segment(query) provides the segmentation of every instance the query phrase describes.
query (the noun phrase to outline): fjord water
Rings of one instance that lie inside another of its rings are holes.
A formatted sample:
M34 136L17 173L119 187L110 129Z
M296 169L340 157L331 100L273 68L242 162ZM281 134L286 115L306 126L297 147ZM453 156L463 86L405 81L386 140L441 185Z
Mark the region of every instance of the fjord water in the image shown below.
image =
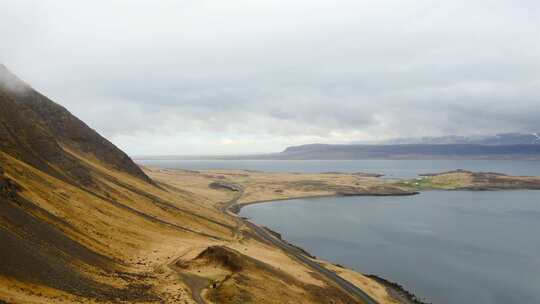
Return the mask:
M428 191L416 196L400 197L354 197L303 199L252 205L242 208L242 215L282 233L284 238L302 247L318 257L350 267L361 272L375 274L399 283L420 297L437 304L453 304L472 303L479 304L540 303L540 191L504 191L482 192L452 191Z
M483 171L503 173L513 175L540 175L540 161L500 160L179 160L169 159L165 160L147 159L136 159L137 163L144 165L175 169L197 170L220 169L242 169L275 172L300 172L305 173L340 172L362 172L383 174L388 178L411 178L423 173L430 173L461 169L465 169L473 171Z
M540 191L505 191L483 192L449 191L429 191L416 196L404 197L355 197L304 199L247 206L240 213L256 222L281 232L286 239L327 260L345 265L361 272L376 274L402 285L419 296L437 304L451 304L474 303L479 304L540 303ZM492 160L258 160L170 160L137 160L139 164L174 169L200 170L211 169L243 169L276 172L359 172L380 173L389 178L413 178L419 174L461 169L496 172L514 175L540 176L540 161Z

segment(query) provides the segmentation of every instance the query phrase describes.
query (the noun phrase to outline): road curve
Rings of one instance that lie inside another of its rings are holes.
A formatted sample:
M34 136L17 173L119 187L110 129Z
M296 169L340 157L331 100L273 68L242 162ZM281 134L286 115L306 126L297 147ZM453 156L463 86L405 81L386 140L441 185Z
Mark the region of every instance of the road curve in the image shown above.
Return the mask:
M359 303L370 304L380 304L361 289L338 275L334 272L329 270L318 263L305 256L300 250L273 236L266 230L246 220L239 217L234 213L229 210L236 204L236 203L243 193L243 191L239 191L235 197L220 208L220 211L226 214L232 215L248 226L260 237L264 240L286 252L288 254L314 270L336 284L354 297L359 300Z

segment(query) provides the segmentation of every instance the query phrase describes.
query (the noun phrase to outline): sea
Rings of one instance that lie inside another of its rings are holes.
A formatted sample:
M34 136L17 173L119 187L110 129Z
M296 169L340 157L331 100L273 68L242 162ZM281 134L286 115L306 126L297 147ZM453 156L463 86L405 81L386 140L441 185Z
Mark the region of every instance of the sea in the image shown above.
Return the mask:
M291 172L312 173L335 172L359 172L383 174L387 178L412 178L420 174L440 172L458 169L464 169L473 171L494 172L516 175L529 176L540 175L540 161L494 160L170 160L135 159L137 163L148 166L154 166L173 169L200 170L223 169L239 169L276 172Z
M367 274L373 274L400 284L426 302L440 304L461 304L466 303L485 304L540 303L540 191L528 190L509 191L426 191L414 196L388 197L344 197L299 199L250 205L242 208L241 215L281 233L285 239L321 258ZM242 169L266 171L315 172L363 172L384 174L386 178L414 178L419 174L461 169L504 173L514 175L540 176L540 161L486 160L353 160L341 161L236 160L232 161L212 160L163 160L155 161L145 160L138 163L159 167L194 170L215 169Z

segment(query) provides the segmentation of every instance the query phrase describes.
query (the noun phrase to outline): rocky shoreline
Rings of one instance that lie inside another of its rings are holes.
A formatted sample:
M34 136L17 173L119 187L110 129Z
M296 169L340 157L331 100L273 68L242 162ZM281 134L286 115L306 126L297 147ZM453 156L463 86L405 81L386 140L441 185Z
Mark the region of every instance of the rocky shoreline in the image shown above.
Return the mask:
M399 284L385 279L379 276L372 274L364 274L365 276L374 280L385 287L390 295L401 303L404 304L432 304L431 302L427 302L423 299L421 299L409 291ZM288 245L294 248L306 256L312 259L316 259L318 258L306 250L282 238L282 234L266 226L260 226L265 230L275 237L284 242ZM265 201L263 202L254 202L247 204L234 205L230 206L228 210L238 215L241 209L241 208L247 205L262 203L268 203L273 201ZM336 266L342 268L347 268L340 264L333 264ZM413 194L397 194L397 196L408 195L415 195ZM339 195L334 195L332 197L341 196ZM388 196L391 194L387 194L383 196ZM242 218L243 220L247 220L247 218Z
M399 301L403 304L433 304L430 302L426 302L426 299L421 299L401 285L383 278L380 276L372 274L363 274L367 277L376 281L387 288L389 294L394 298ZM313 255L306 250L287 241L282 238L282 234L275 231L265 226L261 226L271 234L277 238L300 251L303 254L313 259L317 259L317 257ZM336 266L342 268L347 268L340 264L333 264Z
M367 274L366 276L372 279L385 286L389 291L390 295L398 300L404 304L433 304L430 302L425 302L425 299L421 299L412 293L407 290L401 285L397 283L387 280L379 276L371 274Z
M313 255L306 250L298 246L291 243L284 239L283 239L281 234L265 226L262 226L263 230L264 229L277 238L283 242L299 251L304 255L308 257L313 259L317 259L317 257Z
M470 191L491 190L540 189L540 178L536 177L514 176L491 172L475 172L460 169L446 172L430 174L420 174L421 177L414 180L406 180L361 188L352 186L333 186L325 188L334 190L334 194L324 195L311 195L255 201L244 203L234 204L228 210L238 215L242 208L247 205L297 199L332 197L349 196L399 196L418 195L421 191L438 190L461 190ZM404 304L431 304L425 299L417 296L399 284L376 275L371 274L366 276L374 280L386 288L390 296ZM283 239L281 234L266 227L262 227L274 236L297 250L303 255L315 259L317 258L305 250ZM242 192L244 188L235 184L214 183L210 187L223 188L236 192ZM337 174L332 171L325 174Z
M421 299L401 285L395 282L390 281L377 275L371 274L363 274L367 277L376 281L385 287L390 295L401 303L404 304L434 304L430 302L426 302L426 299ZM265 226L261 227L274 236L287 244L292 247L298 250L303 254L313 259L317 259L317 257L313 255L306 250L300 247L293 244L282 238L282 234L271 229ZM336 266L342 268L347 268L340 264L333 264Z

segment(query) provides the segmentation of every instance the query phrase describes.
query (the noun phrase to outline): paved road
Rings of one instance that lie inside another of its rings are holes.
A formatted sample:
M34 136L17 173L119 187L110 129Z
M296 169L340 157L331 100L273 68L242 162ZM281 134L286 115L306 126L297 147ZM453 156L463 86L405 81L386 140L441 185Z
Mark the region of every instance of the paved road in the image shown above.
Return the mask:
M370 304L378 304L378 302L358 287L331 271L322 266L318 263L305 256L300 250L273 236L266 230L246 220L242 219L228 210L239 200L243 193L241 190L235 197L220 208L222 212L234 216L245 223L248 226L260 237L271 244L281 249L290 255L311 268L339 286L357 299L358 299L359 303Z

